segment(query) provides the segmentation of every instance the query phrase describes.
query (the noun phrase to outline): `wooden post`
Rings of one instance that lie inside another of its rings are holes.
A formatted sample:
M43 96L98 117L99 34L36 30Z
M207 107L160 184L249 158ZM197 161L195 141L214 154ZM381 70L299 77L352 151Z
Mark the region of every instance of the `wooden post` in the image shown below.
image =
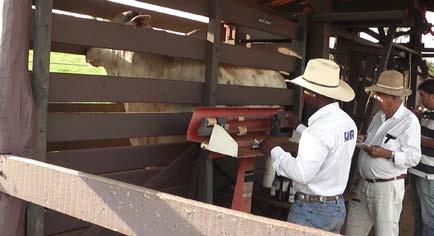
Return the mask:
M221 40L221 0L209 0L209 18L207 38L207 44L205 66L205 76L204 93L203 104L206 106L214 106L216 103L216 94L218 81L219 67L219 60ZM201 168L199 178L201 178L199 184L205 185L200 187L202 196L199 199L208 203L213 203L213 169L212 160L209 159L207 153L203 153L200 158L204 158Z
M410 62L409 75L409 80L410 88L414 92L408 97L407 104L408 107L414 107L416 104L417 87L418 73L417 69L418 65L418 61L416 55L412 55L410 54L409 58ZM414 51L418 52L422 51L424 46L422 42L422 33L423 31L421 22L423 16L419 14L415 14L415 25L412 30L410 36L410 45ZM417 8L419 4L415 2L415 8Z
M209 106L214 106L216 103L216 90L218 81L219 67L219 57L220 53L219 50L221 43L221 9L220 0L209 0L209 18L207 38L207 45L205 65L205 75L204 98L204 105Z
M329 59L329 48L330 28L330 23L313 23L311 20L308 26L307 39L306 62L311 59L318 58L322 58ZM314 0L310 2L315 12L324 13L328 13L331 9L331 1L326 1ZM305 103L302 112L302 121L307 124L307 119L315 112L314 108L306 104Z
M53 0L35 0L34 32L34 42L33 46L34 52L32 85L36 109L36 132L35 155L35 159L41 161L45 161L46 157L47 129L49 77L49 66L51 46L52 4L53 6ZM27 235L31 235L40 236L44 235L44 209L40 206L32 204L27 207Z
M4 0L0 2L0 18L1 22L0 33L0 126L0 153L11 153L26 156L32 156L32 130L33 104L29 74L27 69L28 63L28 54L30 34L31 0ZM24 235L24 229L25 203L19 199L0 192L0 235Z
M387 69L388 61L389 63L389 58L393 43L394 36L396 31L396 26L393 26L388 29L386 40L384 44L382 52L378 70L373 80L373 84L377 83L378 77L381 73L382 72ZM372 99L369 96L367 103L365 113L365 118L362 125L360 129L360 133L365 134L369 126L370 121L372 117L373 103Z

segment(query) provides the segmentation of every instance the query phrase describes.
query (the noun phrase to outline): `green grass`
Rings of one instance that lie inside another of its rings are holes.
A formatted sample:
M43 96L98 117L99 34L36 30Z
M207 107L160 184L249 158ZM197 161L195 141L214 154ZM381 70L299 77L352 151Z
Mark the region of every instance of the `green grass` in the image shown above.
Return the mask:
M63 53L51 52L50 57L50 72L65 73L85 74L100 75L106 75L107 73L103 67L94 67L86 62L84 55L71 54ZM31 49L29 52L29 70L32 70L33 56L33 52Z

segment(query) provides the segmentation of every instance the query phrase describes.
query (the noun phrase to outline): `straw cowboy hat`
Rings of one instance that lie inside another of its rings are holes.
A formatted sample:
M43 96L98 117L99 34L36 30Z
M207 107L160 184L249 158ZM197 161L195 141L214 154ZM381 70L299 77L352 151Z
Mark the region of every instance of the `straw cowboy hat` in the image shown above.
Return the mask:
M368 92L379 92L395 96L403 97L411 95L412 91L409 89L404 87L404 79L403 74L394 70L388 70L390 71L385 71L380 74L379 78L377 83L373 85L366 88L365 91Z
M304 74L290 81L292 83L327 97L346 102L353 100L355 96L355 94L351 87L345 82L339 79L340 77L340 68L335 62L325 59L318 58L309 60L305 69Z

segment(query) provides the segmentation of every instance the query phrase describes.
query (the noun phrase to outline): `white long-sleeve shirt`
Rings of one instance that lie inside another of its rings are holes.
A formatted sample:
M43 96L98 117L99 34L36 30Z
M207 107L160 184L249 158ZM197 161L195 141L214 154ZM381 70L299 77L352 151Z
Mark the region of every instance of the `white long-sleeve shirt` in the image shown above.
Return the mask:
M380 111L374 116L367 132L367 136L365 142L370 145L377 145L391 151L395 152L394 163L392 159L380 158L374 158L368 155L368 153L361 151L359 155L359 162L358 164L361 177L371 179L377 178L384 179L393 178L406 173L408 168L418 165L421 155L421 147L420 142L421 138L421 134L419 122L416 116L410 111L402 105L401 105L391 118L386 120L386 115Z
M299 144L298 155L295 159L290 153L284 151L281 147L276 147L272 149L271 154L273 161L273 166L277 174L291 179L295 181L294 185L296 190L304 193L325 196L332 196L340 194L344 192L348 179L352 156L355 148L357 133L357 128L354 122L345 112L340 109L338 103L333 103L323 107L313 114L308 121L308 127L304 129L300 126L297 130L302 132Z

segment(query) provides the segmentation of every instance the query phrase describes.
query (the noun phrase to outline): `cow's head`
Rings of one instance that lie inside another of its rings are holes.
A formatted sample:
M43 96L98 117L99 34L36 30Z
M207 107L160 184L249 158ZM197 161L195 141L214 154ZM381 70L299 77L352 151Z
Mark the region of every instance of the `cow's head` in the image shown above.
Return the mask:
M149 15L141 14L135 11L127 11L122 13L111 19L111 23L130 25L135 27L148 28L152 28L151 23L151 16ZM101 58L107 58L104 60L109 60L107 54L112 54L112 50L108 49L94 48L89 48L86 53L86 61L92 65L97 67L101 66Z
M127 11L120 14L113 18L110 22L115 23L129 25L136 26L134 27L152 28L151 23L151 16L149 15L141 14L137 12L133 11Z

